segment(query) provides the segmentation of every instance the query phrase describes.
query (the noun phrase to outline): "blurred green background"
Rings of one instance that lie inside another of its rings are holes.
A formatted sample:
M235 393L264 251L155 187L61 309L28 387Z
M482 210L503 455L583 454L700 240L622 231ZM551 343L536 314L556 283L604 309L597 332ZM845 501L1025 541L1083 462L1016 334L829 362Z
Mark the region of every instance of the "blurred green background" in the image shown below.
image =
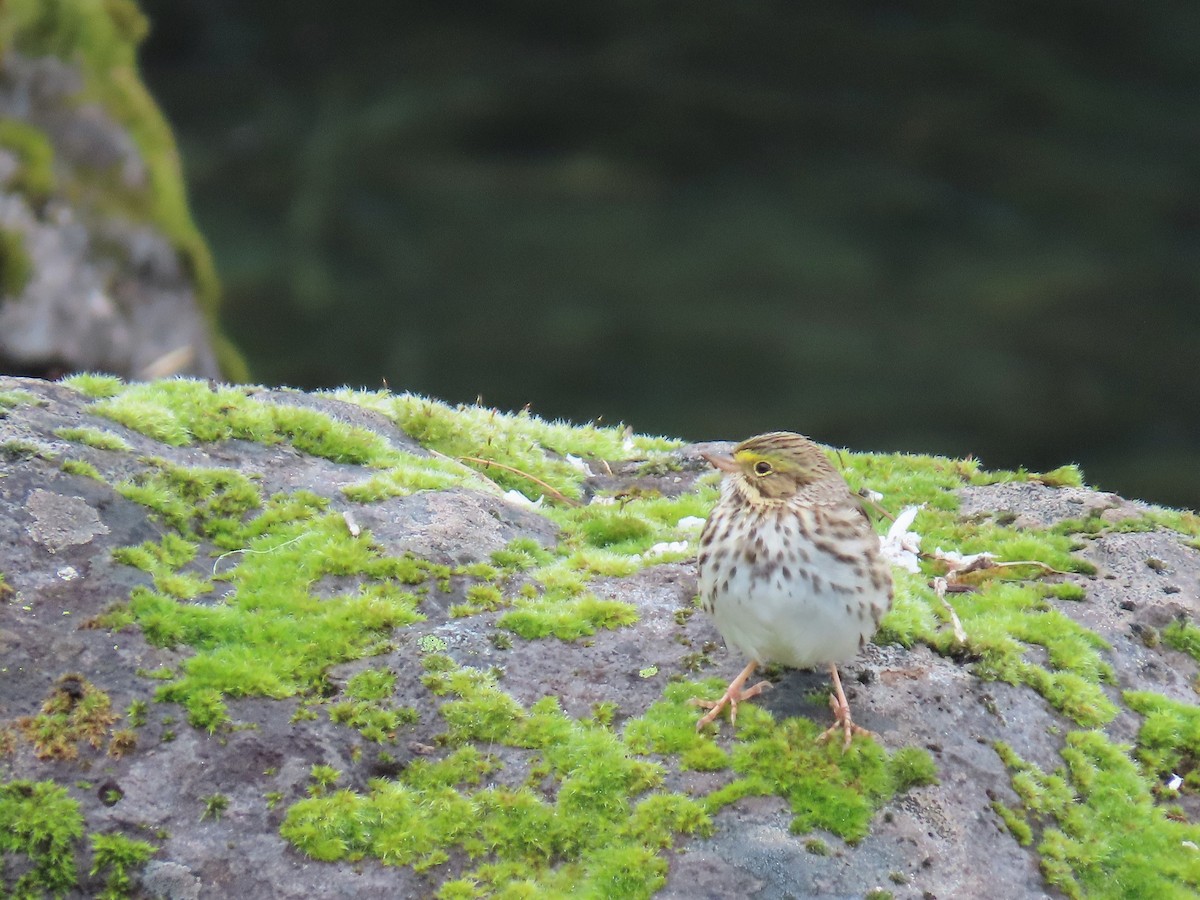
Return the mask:
M988 466L1047 468L1078 461L1091 483L1155 501L1200 508L1200 52L1200 6L1194 0L856 3L498 0L488 3L297 0L142 0L154 28L142 52L143 75L175 128L184 157L196 216L214 251L225 286L224 324L261 381L302 386L382 386L574 419L624 420L637 429L704 440L788 428L848 447L978 455Z

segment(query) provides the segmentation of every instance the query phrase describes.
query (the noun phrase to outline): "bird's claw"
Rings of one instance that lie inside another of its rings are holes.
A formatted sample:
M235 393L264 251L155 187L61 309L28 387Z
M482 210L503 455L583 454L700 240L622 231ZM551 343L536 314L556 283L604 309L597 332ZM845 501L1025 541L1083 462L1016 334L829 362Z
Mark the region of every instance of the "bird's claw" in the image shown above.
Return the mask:
M710 710L697 721L696 730L700 731L717 718L724 707L728 706L730 710L730 722L731 726L736 724L737 707L740 702L756 696L772 686L770 682L763 680L746 690L742 690L735 684L730 686L719 700L714 701L691 698L687 704Z
M836 695L830 694L829 703L836 722L816 739L820 742L826 742L838 731L843 732L843 751L847 750L850 746L854 735L861 735L866 737L875 738L875 734L869 730L853 723L848 703L841 701Z

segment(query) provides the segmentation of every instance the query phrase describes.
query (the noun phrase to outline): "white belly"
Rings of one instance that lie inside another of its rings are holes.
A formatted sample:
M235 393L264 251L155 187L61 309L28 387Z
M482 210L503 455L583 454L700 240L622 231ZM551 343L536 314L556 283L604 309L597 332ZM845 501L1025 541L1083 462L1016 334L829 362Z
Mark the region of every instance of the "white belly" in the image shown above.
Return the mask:
M825 592L786 592L760 580L751 589L749 576L740 574L730 582L729 592L716 603L713 614L716 625L727 643L759 663L773 662L799 668L849 660L856 655L861 645L875 632L875 625L868 610L862 617L855 614L856 600ZM851 604L851 612L846 611L847 601Z
M783 536L775 526L765 528L765 554L760 552L753 563L742 554L735 559L717 554L699 568L700 599L710 605L715 623L727 643L755 661L804 668L852 659L877 628L877 621L871 610L872 602L886 610L888 595L872 582L867 557L878 551L878 537L866 529L851 559L841 559L819 549L798 534L793 522L791 533ZM764 566L763 557L772 562Z

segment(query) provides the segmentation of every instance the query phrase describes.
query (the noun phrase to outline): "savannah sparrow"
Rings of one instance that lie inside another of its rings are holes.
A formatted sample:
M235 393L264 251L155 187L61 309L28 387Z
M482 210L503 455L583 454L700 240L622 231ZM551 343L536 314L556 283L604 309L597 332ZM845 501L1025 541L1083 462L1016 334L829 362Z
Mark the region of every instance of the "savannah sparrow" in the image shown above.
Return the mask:
M731 456L704 454L707 460L724 473L720 497L702 531L699 559L699 597L725 640L751 659L718 701L693 701L710 710L697 722L697 731L714 720L727 704L734 722L738 703L771 686L765 680L745 690L743 686L759 665L770 662L801 668L828 663L835 694L829 698L836 723L820 736L823 741L841 729L847 747L854 733L869 733L853 723L835 663L852 658L874 633L892 601L893 585L889 566L880 554L880 542L858 500L818 446L799 434L776 432L751 438L735 446Z

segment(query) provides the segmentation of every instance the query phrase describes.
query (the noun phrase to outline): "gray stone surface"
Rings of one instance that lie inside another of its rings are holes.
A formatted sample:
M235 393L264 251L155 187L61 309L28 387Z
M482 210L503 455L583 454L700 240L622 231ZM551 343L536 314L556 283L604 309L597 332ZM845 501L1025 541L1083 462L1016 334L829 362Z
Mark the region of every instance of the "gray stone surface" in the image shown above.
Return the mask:
M0 448L15 441L24 451L0 458L0 565L14 593L0 600L0 722L34 713L60 672L79 671L110 694L116 710L152 693L155 683L136 672L177 665L191 651L153 647L134 629L113 633L79 626L149 577L111 560L110 550L160 536L144 509L92 479L64 474L49 456L66 445L52 433L61 426L93 425L119 433L134 447L128 454L74 447L113 481L139 469L146 454L185 464L229 466L262 475L264 491L307 489L330 498L333 510L349 510L392 554L411 550L443 562L476 560L520 534L550 545L556 529L547 519L482 490L427 493L365 505L350 503L337 490L369 473L280 446L244 442L172 448L88 414L84 397L60 385L0 378L0 391L20 386L45 400L0 416ZM1032 690L978 679L965 665L920 647L872 646L842 672L856 716L888 748L925 747L937 762L940 784L913 789L879 810L869 836L855 846L823 834L833 853L814 856L789 829L791 814L778 798L748 798L717 814L712 836L682 840L669 853L670 871L663 898L858 898L876 886L904 899L976 897L1037 898L1049 896L1034 851L1017 845L989 804L1015 801L1008 774L990 744L999 738L1049 771L1059 766L1065 721ZM291 721L300 701L253 698L229 701L237 728L213 738L186 725L177 706L153 703L136 752L117 760L94 756L90 792L80 795L90 830L161 828L168 837L140 878L141 897L426 897L437 885L425 876L367 861L323 865L304 858L277 834L288 804L302 798L313 763L331 764L347 773L343 785L361 791L372 777L394 773L435 746L441 720L431 712L388 748L395 761L352 757L357 736L327 720ZM524 705L553 694L570 716L586 717L599 700L614 701L623 715L647 709L693 649L721 639L705 616L677 617L695 595L695 566L685 562L652 566L629 577L596 579L593 591L637 605L640 622L578 643L518 640L502 651L490 639L495 613L455 620L445 613L460 587L422 603L429 620L396 633L389 653L332 669L335 686L366 666L387 666L397 674L397 695L413 703L433 702L420 680L416 644L427 635L439 636L458 662L502 669L502 687ZM1179 614L1200 610L1200 554L1171 531L1151 531L1086 537L1082 554L1099 568L1095 577L1071 576L1087 591L1085 600L1060 607L1109 642L1118 684L1108 690L1148 689L1194 703L1195 662L1144 637ZM1032 528L1086 515L1085 510L1142 509L1110 495L1027 484L968 488L961 493L966 516L1024 516ZM823 722L829 711L808 698L826 685L826 673L787 671L758 702L777 716L805 715ZM323 409L412 450L411 441L382 418L325 398L308 398ZM63 764L40 762L23 748L0 759L0 779L62 777ZM650 477L664 492L686 488L704 468L693 447L680 450L677 466ZM668 783L673 790L713 790L729 773L673 772ZM744 665L737 655L717 648L701 674L729 679ZM198 818L202 797L224 793L230 805L219 821ZM524 751L492 748L505 762L502 779L522 778ZM1117 740L1132 741L1139 723L1128 711L1107 728ZM634 479L632 468L597 477L608 489ZM120 803L104 807L98 796L110 781L125 793ZM268 810L263 793L279 789L284 800ZM714 739L729 749L735 741L726 727ZM277 403L299 399L285 392L263 396Z

